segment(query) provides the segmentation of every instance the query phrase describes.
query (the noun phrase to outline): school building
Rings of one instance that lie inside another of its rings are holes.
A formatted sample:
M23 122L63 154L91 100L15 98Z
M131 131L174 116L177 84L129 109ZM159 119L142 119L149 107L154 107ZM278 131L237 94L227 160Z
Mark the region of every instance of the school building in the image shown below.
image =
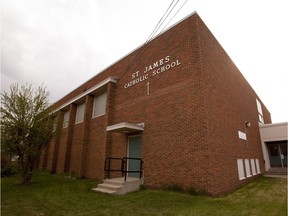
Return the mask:
M254 179L268 169L269 150L266 141L261 141L260 128L271 123L270 113L252 88L198 15L194 13L146 44L124 57L65 96L53 105L57 128L62 132L45 149L39 161L39 168L56 173L72 173L78 176L101 180L125 177L126 181L134 177L139 178L146 187L157 188L176 184L185 189L194 189L216 197L234 190L241 185ZM282 162L282 166L288 165ZM109 188L103 189L109 192ZM285 147L285 136L283 142Z

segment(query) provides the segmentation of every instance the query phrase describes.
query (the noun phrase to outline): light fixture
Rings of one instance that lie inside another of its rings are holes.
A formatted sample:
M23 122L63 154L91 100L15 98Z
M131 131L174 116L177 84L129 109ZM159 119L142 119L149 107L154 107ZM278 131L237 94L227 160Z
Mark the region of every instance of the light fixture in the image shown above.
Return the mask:
M247 128L251 126L251 122L249 121L245 121L245 127L247 127Z

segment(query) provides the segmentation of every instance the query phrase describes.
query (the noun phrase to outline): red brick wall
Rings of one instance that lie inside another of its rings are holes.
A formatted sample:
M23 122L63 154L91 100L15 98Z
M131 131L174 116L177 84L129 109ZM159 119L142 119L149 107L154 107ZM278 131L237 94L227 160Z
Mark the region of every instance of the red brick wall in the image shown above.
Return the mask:
M63 128L62 131L60 140L59 145L58 159L57 161L56 172L59 173L64 173L65 157L67 145L67 134L68 130L67 128Z
M53 157L52 157L55 150L55 140L51 142L50 141L49 151L47 157L47 167L46 169L50 171L52 170Z
M86 176L90 178L104 179L104 161L106 157L105 151L106 143L106 131L105 116L101 116L90 120L90 128L89 139L88 150L89 148L87 155L87 169Z
M73 130L74 130L72 138L71 151L70 168L69 170L74 173L76 174L80 174L81 161L83 142L84 128L84 124L83 122L74 125Z
M257 95L196 13L190 17L144 46L127 56L98 75L94 77L56 103L55 108L63 104L110 76L117 76L119 79L117 84L108 83L107 88L108 95L106 115L91 119L92 99L91 95L86 97L86 115L84 123L78 124L70 123L68 129L63 129L59 144L56 171L60 173L69 170L90 178L105 179L104 168L105 157L126 157L128 135L105 131L108 126L122 122L145 123L145 130L141 133L142 147L142 154L145 184L152 187L159 187L170 184L178 184L187 189L192 187L206 192L213 195L219 195L234 189L246 181L239 181L237 167L237 159L259 159L262 172L264 170L258 123L258 116L256 102ZM168 64L175 62L181 64L153 77L153 72L144 73L145 67L162 59L169 58ZM148 79L128 88L123 87L132 80L133 73L138 71L140 76L148 75ZM245 132L245 121L249 121L253 124L247 130L248 142L238 139L238 131ZM271 121L269 111L262 105L266 123ZM75 105L70 106L70 117L75 120ZM150 90L147 96L147 85L148 81Z
M208 130L209 148L209 164L210 162L207 178L209 179L208 190L214 194L220 194L228 190L238 187L240 183L238 178L237 165L236 159L253 159L258 158L260 163L261 171L264 172L264 168L258 122L258 115L256 101L257 95L219 44L201 20L199 20L199 32L201 47L201 55L203 76L205 81L204 86L205 92L203 96L207 105ZM247 132L247 142L238 138L238 131ZM266 123L271 122L270 115L265 109L265 117ZM251 121L251 127L245 129L245 121Z

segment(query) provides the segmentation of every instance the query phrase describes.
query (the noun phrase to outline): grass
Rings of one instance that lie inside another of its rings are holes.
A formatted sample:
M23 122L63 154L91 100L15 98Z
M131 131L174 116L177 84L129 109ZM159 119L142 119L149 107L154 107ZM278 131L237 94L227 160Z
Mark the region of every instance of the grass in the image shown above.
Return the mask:
M142 190L122 196L113 196L91 192L91 188L97 185L95 181L84 179L73 179L55 175L40 172L35 174L30 185L20 185L15 177L11 178L2 178L1 187L2 200L1 212L3 216L15 216L19 215L24 216L34 216L81 215L113 215L117 216L124 215L187 215L191 216L195 215L199 216L204 215L230 215L228 216L237 215L281 216L287 215L287 179L281 179L261 177L255 181L244 186L227 196L219 198L213 198L205 196L195 196L188 194L168 191L146 190Z

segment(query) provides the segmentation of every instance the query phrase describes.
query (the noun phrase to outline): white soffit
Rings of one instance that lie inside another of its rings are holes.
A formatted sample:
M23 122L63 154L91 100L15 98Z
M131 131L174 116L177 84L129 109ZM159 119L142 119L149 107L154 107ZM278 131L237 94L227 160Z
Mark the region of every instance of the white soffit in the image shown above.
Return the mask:
M100 88L104 86L110 82L115 83L117 83L118 79L117 77L113 77L111 76L97 84L84 92L80 94L76 97L75 97L66 103L62 105L55 110L53 111L56 112L57 112L57 111L62 109L76 101L83 97Z
M131 133L144 131L144 125L143 123L139 124L131 123L127 122L123 122L118 124L112 125L107 127L106 131L109 132L109 131L112 132L127 133Z

